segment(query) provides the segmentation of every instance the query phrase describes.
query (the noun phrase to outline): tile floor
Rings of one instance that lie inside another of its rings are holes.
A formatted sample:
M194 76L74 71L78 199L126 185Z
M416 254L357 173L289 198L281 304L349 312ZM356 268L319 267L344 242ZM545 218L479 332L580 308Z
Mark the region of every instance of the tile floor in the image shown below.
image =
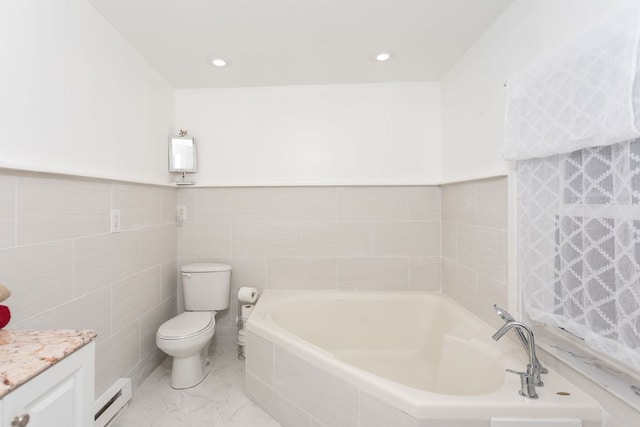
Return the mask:
M174 390L169 386L171 362L168 358L156 369L136 392L126 408L110 423L108 427L144 427L148 426L159 427L276 427L281 426L265 412L247 398L244 392L244 361L237 359L237 347L234 341L213 345L213 359L214 365L211 372L203 382L192 388L184 390Z

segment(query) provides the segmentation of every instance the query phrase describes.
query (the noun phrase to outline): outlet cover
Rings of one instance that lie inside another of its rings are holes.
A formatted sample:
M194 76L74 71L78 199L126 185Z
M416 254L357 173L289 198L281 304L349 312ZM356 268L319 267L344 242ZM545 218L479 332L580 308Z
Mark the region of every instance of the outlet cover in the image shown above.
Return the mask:
M112 209L111 212L110 232L113 233L120 232L121 226L121 214L119 209Z
M183 221L187 219L187 207L183 205L181 205L176 207L176 214L177 218L181 221Z

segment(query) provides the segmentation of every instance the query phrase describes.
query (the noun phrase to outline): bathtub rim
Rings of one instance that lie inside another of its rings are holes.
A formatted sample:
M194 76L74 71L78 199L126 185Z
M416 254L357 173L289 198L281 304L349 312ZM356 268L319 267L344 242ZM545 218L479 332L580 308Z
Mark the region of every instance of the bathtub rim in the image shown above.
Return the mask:
M493 392L479 396L451 395L435 393L414 388L379 376L341 360L328 351L303 339L281 327L264 314L274 302L283 303L278 298L293 302L300 298L308 298L318 294L325 296L337 295L341 298L393 296L404 298L415 296L443 299L476 321L493 330L491 326L479 317L444 293L437 291L385 291L335 290L265 290L245 326L248 332L274 344L274 353L277 346L310 364L342 379L369 394L418 419L471 419L486 418L488 411L494 410L498 412L497 416L519 416L523 405L531 407L536 413L551 417L567 418L566 411L578 412L584 422L601 421L602 413L600 405L592 398L562 377L556 372L552 371L556 378L550 381L545 377L545 387L539 389L540 399L530 400L516 395L521 385L517 375L506 375L504 385ZM563 390L569 390L574 397L569 401L553 394L549 389L558 387ZM502 340L509 343L508 357L521 353L522 349L514 341ZM519 364L509 368L523 368ZM454 410L465 407L464 412Z

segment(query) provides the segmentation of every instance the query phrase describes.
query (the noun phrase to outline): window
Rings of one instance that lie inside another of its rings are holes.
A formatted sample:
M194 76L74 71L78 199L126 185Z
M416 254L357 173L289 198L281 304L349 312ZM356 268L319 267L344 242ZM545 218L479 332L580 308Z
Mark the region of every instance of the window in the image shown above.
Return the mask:
M518 161L518 243L519 279L523 294L524 307L531 318L563 328L584 339L588 345L640 371L640 139L602 147L587 148L569 153L538 159Z

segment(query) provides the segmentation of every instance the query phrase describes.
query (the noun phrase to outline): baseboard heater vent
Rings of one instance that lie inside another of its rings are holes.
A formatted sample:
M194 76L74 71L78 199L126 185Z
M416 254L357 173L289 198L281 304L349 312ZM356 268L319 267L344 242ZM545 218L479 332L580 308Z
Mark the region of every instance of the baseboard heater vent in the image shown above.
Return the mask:
M122 378L117 381L101 396L96 401L94 406L95 412L94 421L94 427L105 427L113 418L126 404L130 400L132 392L131 389L131 382L130 378Z

